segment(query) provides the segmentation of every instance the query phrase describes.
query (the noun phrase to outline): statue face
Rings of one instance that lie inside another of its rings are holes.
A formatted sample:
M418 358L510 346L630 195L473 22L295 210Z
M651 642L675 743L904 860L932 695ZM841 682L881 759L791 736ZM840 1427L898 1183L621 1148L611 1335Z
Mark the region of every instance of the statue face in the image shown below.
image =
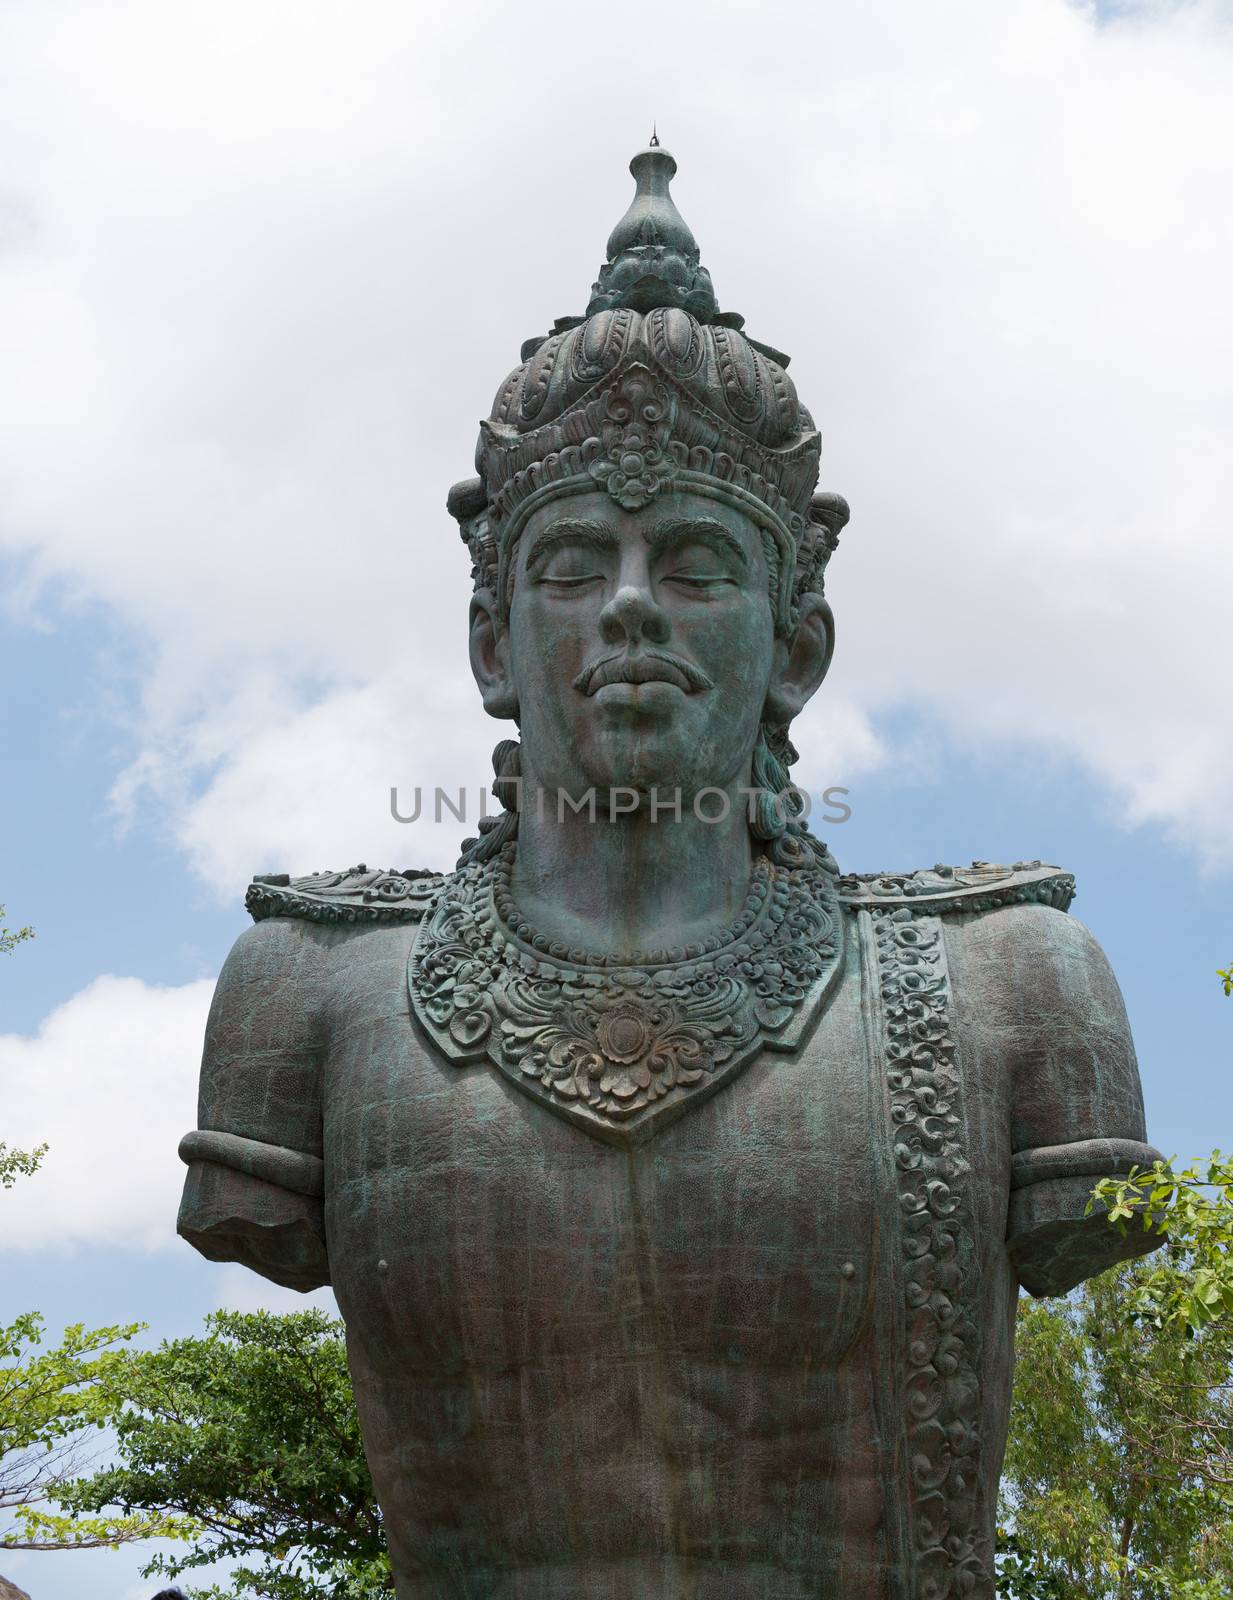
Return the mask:
M785 683L794 677L792 643L776 639L762 533L742 512L689 492L661 496L642 508L627 511L599 490L553 500L531 516L518 543L508 624L501 627L481 601L473 614L472 663L493 714L518 717L525 774L547 788L578 795L589 787L680 790L685 798L707 786L745 782L760 723L768 712L782 718ZM808 689L789 697L788 717L800 708L825 669L824 660ZM829 635L822 627L823 654L828 653Z

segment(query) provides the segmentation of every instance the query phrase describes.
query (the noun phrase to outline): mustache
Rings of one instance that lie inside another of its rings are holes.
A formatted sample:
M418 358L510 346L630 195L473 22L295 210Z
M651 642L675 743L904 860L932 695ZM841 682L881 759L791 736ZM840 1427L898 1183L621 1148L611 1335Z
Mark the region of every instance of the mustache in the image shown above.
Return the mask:
M700 692L714 687L714 680L696 665L674 655L651 649L644 649L634 654L621 650L588 665L575 678L573 688L591 696L607 684L618 683L641 684L651 682L669 682L686 692Z

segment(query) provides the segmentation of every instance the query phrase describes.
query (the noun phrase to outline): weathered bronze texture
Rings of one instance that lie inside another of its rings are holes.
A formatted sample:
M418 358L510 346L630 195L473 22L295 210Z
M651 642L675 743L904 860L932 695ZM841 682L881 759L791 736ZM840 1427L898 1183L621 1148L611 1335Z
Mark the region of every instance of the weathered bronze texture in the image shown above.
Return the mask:
M486 822L452 874L368 870L254 880L247 901L256 923L228 957L210 1019L179 1231L210 1259L236 1260L301 1291L332 1282L342 1311L368 1455L385 1516L400 1600L932 1600L993 1595L992 1525L1009 1402L1016 1293L1056 1294L1151 1242L1086 1211L1095 1179L1152 1159L1122 998L1097 945L1068 912L1074 880L1040 861L845 878L807 826L789 781L791 723L825 677L834 631L823 580L848 512L840 496L816 491L819 439L776 350L745 337L740 316L724 312L668 189L674 161L656 145L633 158L637 195L613 234L587 312L528 342L480 434L477 473L448 497L472 558L471 661L487 710L519 728L493 755L502 814Z

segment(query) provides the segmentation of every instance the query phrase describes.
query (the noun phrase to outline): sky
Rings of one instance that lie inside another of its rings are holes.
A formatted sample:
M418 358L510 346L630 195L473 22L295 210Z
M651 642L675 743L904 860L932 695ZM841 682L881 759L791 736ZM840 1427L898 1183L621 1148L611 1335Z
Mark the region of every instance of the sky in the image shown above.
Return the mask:
M444 503L449 484L470 474L477 423L526 338L583 309L609 233L633 191L626 164L655 124L680 165L674 191L726 308L780 350L823 435L823 484L849 498L854 515L827 576L840 639L831 678L796 728L804 785L848 787L852 818L826 834L846 871L1043 856L1077 874L1081 915L1114 960L1139 1045L1151 1137L1170 1154L1233 1146L1232 1011L1214 976L1233 956L1233 741L1230 737L1233 459L1233 9L1227 3L1080 5L1060 0L810 0L810 4L452 4L0 0L0 901L38 936L0 963L0 1139L52 1146L43 1172L0 1198L0 1318L39 1307L51 1323L145 1320L150 1340L195 1331L209 1309L295 1301L239 1269L208 1265L175 1238L179 1135L192 1125L203 1015L252 873L375 864L447 867L471 826L392 820L388 791L483 784L499 728L483 717L465 662L468 562ZM149 1600L132 1551L0 1559L35 1600Z

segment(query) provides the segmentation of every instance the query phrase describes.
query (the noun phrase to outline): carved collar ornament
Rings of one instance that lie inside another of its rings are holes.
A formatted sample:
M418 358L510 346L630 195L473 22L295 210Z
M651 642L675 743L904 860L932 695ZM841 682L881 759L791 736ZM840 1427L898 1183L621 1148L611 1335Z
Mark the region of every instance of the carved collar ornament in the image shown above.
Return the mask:
M413 869L372 871L367 866L291 879L287 874L259 875L249 888L245 903L254 920L284 916L357 931L392 924L418 925L408 967L411 1008L445 1058L460 1066L489 1059L518 1088L603 1141L626 1146L637 1144L738 1075L760 1049L794 1050L804 1042L838 982L844 940L840 913L871 912L906 951L914 921L1032 902L1066 910L1075 893L1072 875L1040 861L933 868L916 872L839 876L810 852L791 868L758 857L743 911L723 934L681 949L637 952L623 963L551 942L521 917L510 890L513 844L497 858L445 875Z
M465 868L440 883L439 896L423 919L409 963L409 989L415 1014L443 1055L459 1066L488 1058L518 1089L594 1136L613 1145L634 1146L734 1078L762 1048L795 1050L808 1034L840 975L842 942L836 877L819 864L788 871L758 857L742 914L721 934L679 949L638 952L619 962L547 940L521 916L510 891L514 845L493 862Z
M789 633L802 595L822 590L824 570L849 513L841 496L816 492L820 439L786 372L789 357L744 335L740 315L720 312L696 243L668 192L677 165L667 151L653 146L630 162L638 192L614 232L585 317L560 317L550 335L525 342L522 362L503 384L481 431L475 462L481 477L454 486L448 503L471 550L475 581L506 610L517 538L531 513L558 496L603 489L624 509L638 509L670 490L689 491L736 506L773 537L780 555L777 626Z

